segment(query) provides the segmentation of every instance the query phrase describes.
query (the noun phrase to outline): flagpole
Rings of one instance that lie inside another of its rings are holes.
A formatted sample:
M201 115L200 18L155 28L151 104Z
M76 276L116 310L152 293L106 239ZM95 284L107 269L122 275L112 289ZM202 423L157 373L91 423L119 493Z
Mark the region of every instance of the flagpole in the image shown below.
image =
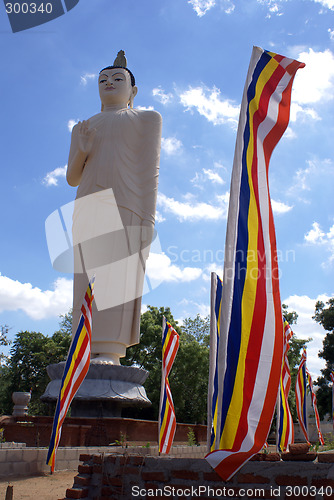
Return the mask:
M276 446L276 452L279 453L278 439L279 423L280 416L279 411L280 404L279 400L280 396L280 387L277 395L276 408Z
M216 284L217 278L215 273L211 271L211 286L210 309L210 331L209 370L208 396L207 401L207 451L210 452L210 448L212 427L212 404L213 390L214 368L216 353L217 346L216 345L215 319L214 302L214 292L216 288Z
M163 397L164 389L164 373L163 364L163 360L162 358L161 373L161 380L160 401L159 405L158 426L158 456L160 456L161 455L160 450L160 439L161 419L161 413ZM162 337L166 325L166 321L164 316L163 315L162 330Z

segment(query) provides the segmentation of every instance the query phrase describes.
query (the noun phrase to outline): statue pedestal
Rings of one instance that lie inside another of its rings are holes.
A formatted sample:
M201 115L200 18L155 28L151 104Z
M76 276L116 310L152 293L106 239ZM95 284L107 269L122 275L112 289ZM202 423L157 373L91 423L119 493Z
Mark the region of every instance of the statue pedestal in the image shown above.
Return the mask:
M148 372L144 369L133 366L130 367L105 363L91 363L88 372L75 397L71 405L71 417L90 417L94 418L109 417L120 417L122 408L126 406L148 406L152 404L147 397L143 384L148 376ZM46 369L51 380L46 389L45 393L41 396L41 400L45 402L52 402L58 399L65 362L59 362L61 363L49 365Z

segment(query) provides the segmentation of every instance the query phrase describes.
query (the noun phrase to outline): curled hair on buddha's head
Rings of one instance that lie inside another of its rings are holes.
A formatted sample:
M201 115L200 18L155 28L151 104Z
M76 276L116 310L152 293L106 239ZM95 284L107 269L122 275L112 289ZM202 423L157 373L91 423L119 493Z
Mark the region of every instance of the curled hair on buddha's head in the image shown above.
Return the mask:
M134 88L135 84L135 78L131 71L127 68L127 60L125 56L125 52L121 49L118 53L116 58L112 66L109 66L104 68L99 72L101 73L102 71L111 69L118 68L124 69L129 73L131 81L131 84Z

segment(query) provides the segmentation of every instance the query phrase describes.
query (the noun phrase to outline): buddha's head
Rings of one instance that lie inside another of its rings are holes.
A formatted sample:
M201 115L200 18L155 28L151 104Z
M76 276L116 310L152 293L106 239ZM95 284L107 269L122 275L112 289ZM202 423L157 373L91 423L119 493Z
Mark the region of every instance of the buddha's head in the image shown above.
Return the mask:
M100 71L98 80L99 84L99 92L102 106L102 110L108 106L123 107L125 108L129 106L133 108L133 100L137 92L137 88L135 84L135 79L131 71L127 67L127 61L125 57L124 51L119 51L113 65L105 68Z

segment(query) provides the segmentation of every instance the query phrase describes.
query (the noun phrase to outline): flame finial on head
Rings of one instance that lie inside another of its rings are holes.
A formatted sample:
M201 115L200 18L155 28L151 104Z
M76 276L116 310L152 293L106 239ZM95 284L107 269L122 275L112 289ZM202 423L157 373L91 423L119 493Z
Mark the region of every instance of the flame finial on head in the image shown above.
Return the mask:
M127 67L127 59L126 59L124 50L120 50L118 53L116 58L113 64L113 65L117 67L117 66L125 68Z

